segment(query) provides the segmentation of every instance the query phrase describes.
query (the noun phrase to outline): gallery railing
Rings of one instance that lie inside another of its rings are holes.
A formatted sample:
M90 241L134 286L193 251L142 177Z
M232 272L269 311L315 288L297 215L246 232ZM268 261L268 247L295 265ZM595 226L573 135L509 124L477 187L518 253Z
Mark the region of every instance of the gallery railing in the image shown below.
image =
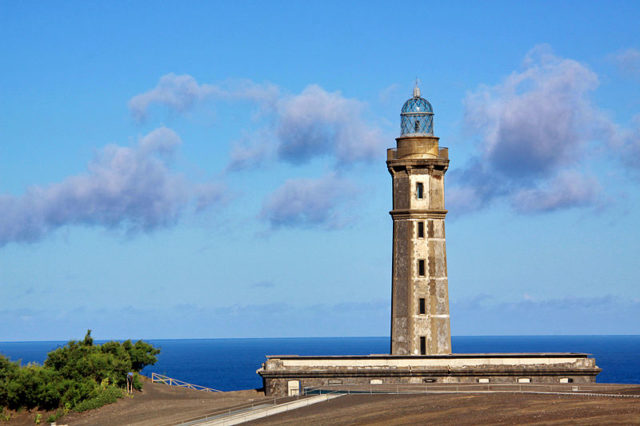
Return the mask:
M637 385L601 384L489 384L482 383L453 384L433 383L429 384L381 384L359 385L330 385L315 387L303 387L302 395L333 394L409 394L432 393L494 393L503 392L536 393L568 394L602 396L640 398Z
M223 392L219 390L199 385L189 383L163 375L156 373L152 373L151 376L152 383L161 383L166 385L186 388L196 390L210 392Z

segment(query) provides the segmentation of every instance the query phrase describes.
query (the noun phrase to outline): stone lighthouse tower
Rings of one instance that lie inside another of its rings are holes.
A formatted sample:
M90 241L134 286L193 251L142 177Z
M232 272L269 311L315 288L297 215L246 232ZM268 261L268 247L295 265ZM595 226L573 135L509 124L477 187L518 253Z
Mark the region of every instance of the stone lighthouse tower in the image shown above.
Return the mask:
M449 164L448 148L439 148L439 139L433 135L433 111L430 103L420 96L420 90L416 85L412 98L406 101L401 110L401 136L396 139L397 147L387 150L387 166L393 181L393 209L390 213L393 220L392 299L391 320L391 355L431 355L451 353L451 347L445 231L444 176Z
M393 208L390 213L393 220L392 297L391 322L391 355L308 356L290 355L268 356L258 373L262 376L266 395L295 396L304 388L344 392L352 387L370 389L374 386L402 385L407 386L414 384L421 388L424 383L455 383L518 384L576 384L593 383L601 370L587 354L573 353L518 353L451 354L451 347L445 233L444 176L449 166L448 149L439 147L439 139L433 135L433 109L416 86L412 97L403 105L401 113L401 136L396 138L397 146L387 151L387 166L393 182Z

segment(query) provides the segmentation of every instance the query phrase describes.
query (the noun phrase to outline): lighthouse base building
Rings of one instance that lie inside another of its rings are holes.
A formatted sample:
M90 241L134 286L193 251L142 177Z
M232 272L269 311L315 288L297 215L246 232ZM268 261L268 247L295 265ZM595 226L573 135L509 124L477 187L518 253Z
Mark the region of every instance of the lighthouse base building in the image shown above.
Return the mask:
M587 354L577 353L471 354L452 354L450 327L446 251L444 177L449 165L448 149L439 147L439 139L433 135L433 111L430 103L422 97L416 86L412 98L406 101L401 110L401 135L396 140L396 147L387 150L387 167L392 178L393 206L390 212L393 222L393 239L390 354L362 356L267 356L267 360L257 372L262 376L266 395L282 396L319 391L375 391L386 392L399 389L400 385L411 387L456 384L501 385L533 385L538 384L566 386L571 383L593 383L601 370Z

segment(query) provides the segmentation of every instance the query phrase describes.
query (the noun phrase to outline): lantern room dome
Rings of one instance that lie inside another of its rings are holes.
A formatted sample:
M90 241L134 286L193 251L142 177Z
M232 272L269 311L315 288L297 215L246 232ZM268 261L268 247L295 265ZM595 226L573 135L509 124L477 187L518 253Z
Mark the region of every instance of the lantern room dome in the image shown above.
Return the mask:
M433 136L433 110L431 104L425 99L421 97L419 88L416 86L413 93L413 97L405 102L401 110L401 136Z
M401 112L404 113L433 113L432 107L430 103L425 99L421 97L413 97L406 101L403 106Z

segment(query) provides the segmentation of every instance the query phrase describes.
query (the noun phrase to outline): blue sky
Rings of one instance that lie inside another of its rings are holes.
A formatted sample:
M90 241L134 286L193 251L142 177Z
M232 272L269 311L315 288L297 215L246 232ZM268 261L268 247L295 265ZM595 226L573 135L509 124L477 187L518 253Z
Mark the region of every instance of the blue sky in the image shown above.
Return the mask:
M96 338L179 338L388 335L391 273L391 180L385 165L385 149L394 145L399 132L399 112L417 77L435 112L435 133L449 149L451 164L446 178L448 267L453 335L529 334L639 334L640 82L640 7L637 2L327 2L234 2L3 2L0 7L0 201L0 341L80 338L89 327Z

